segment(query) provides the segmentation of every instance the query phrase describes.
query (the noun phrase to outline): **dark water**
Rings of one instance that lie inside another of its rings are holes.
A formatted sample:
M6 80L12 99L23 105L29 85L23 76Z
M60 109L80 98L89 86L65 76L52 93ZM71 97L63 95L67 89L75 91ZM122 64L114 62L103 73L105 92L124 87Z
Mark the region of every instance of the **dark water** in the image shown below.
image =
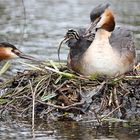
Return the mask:
M100 140L98 139L107 140L138 140L138 139L140 135L139 133L140 129L138 125L136 125L129 123L124 122L114 123L109 123L107 122L102 124L104 125L101 126L94 124L96 123L90 122L85 122L65 121L61 121L50 123L44 121L46 120L40 121L42 120L36 120L35 123L35 131L32 130L32 128L31 121L27 119L10 118L6 118L2 119L1 117L0 121L1 125L0 132L0 139L3 140L19 140L23 139L48 140Z
M0 0L0 41L7 41L15 45L24 52L31 55L43 60L54 59L52 60L57 60L57 48L59 43L65 34L66 31L70 28L87 27L89 22L89 14L92 8L96 5L100 3L105 3L107 0L24 0L24 4L26 9L26 21L23 8L22 0ZM139 136L138 130L139 125L131 125L123 123L107 123L100 127L95 126L93 123L71 122L60 122L53 124L49 124L37 120L35 130L36 140L46 140L44 139L54 140L58 139L59 140L90 140L94 139L125 140L137 140ZM137 49L138 58L140 61L140 0L108 0L109 3L111 3L111 7L115 16L117 26L121 26L129 29L134 33L135 41ZM4 140L13 139L32 139L32 133L31 124L29 120L8 119L0 119L0 139ZM67 47L63 47L61 53L61 59L66 60L68 49ZM22 69L16 62L16 68L14 65L14 70ZM24 27L25 21L26 23L25 29Z

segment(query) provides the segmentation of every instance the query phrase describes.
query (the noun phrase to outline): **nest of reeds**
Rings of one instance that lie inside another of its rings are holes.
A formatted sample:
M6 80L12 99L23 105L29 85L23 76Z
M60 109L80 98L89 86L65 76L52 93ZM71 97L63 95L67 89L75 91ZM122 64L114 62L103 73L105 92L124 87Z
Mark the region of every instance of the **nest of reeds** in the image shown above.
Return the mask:
M0 85L1 90L0 103L0 113L3 114L7 111L11 113L16 113L25 117L30 116L34 113L36 117L44 118L49 120L68 119L78 120L85 119L91 119L96 120L100 122L105 119L109 118L128 119L132 118L138 119L140 115L140 76L136 74L123 75L118 77L110 78L102 76L84 77L76 74L71 71L65 66L58 67L56 63L52 62L51 61L51 65L46 66L46 65L39 66L35 66L31 65L29 66L36 68L36 70L31 70L23 72L18 74L10 80L5 82Z

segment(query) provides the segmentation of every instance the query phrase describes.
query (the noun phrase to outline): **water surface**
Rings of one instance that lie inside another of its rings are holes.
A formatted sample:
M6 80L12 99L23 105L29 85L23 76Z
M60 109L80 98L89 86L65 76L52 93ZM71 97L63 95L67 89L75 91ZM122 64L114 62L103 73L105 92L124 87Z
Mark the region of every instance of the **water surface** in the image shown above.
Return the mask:
M21 0L0 0L0 41L7 41L15 45L24 52L28 54L32 55L42 60L49 60L47 59L57 60L57 49L58 45L68 29L71 28L87 27L89 23L89 14L92 8L96 5L100 3L105 3L106 0L44 0L24 0L24 4L26 9L26 21L25 19L24 8ZM101 127L97 126L93 123L73 122L61 122L49 124L37 120L35 124L35 132L36 140L43 140L47 139L52 140L90 140L94 139L125 140L137 140L139 137L140 125L131 125L123 123L106 123ZM116 21L116 25L124 27L130 30L134 33L135 41L137 52L140 56L140 0L107 0L111 5ZM7 119L4 117L6 119L0 118L0 140L31 139L33 137L30 120L11 119ZM64 46L61 51L61 59L66 60L68 51L68 47ZM15 71L21 70L20 64L15 62L10 70ZM137 58L140 60L140 57Z
M8 41L18 46L22 50L26 53L30 54L40 59L45 60L50 59L57 60L57 48L61 40L65 34L68 29L71 28L87 27L89 23L89 14L92 8L100 3L104 3L107 1L103 0L71 0L72 1L66 0L24 0L25 9L26 13L24 16L24 8L21 0L6 0L0 0L0 14L1 18L0 23L0 41ZM121 26L130 30L134 33L135 40L138 51L140 47L140 9L139 11L140 4L140 0L120 0L114 1L110 0L108 1L111 5L111 8L113 11L116 21L116 26ZM62 48L61 59L66 61L68 49L66 46ZM25 16L27 17L25 22ZM26 25L24 30L24 24Z
M139 126L131 123L122 122L118 123L110 123L106 122L101 126L96 123L90 122L85 122L65 121L52 122L50 123L44 121L46 120L36 120L35 123L35 129L33 132L30 119L6 118L1 118L0 121L2 127L0 127L0 139L3 140L16 140L25 139L46 140L96 140L100 140L98 139L107 140L137 140L140 136L139 132L140 130Z

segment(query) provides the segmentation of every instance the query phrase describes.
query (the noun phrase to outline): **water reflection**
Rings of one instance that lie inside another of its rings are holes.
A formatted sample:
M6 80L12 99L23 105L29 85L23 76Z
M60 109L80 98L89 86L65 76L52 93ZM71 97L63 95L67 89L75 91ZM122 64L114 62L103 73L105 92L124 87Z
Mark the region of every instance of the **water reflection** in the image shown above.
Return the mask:
M24 18L22 0L4 0L0 0L0 41L7 41L18 46L24 53L30 54L34 56L43 60L50 59L57 60L57 48L60 41L63 37L67 29L71 28L86 27L89 22L89 14L94 5L106 2L106 0L66 0L23 0L26 8L26 24L25 29L23 35L23 30L25 22ZM42 123L39 121L35 121L37 122L35 131L36 139L38 140L47 139L51 140L62 139L82 140L101 139L109 138L107 139L123 139L127 140L134 139L132 140L138 139L138 126L124 127L123 124L104 124L104 127L98 127L91 123L85 124L86 123L68 122L59 122L54 124ZM136 45L138 54L140 54L140 9L139 11L140 4L140 0L119 0L115 1L109 0L108 1L111 5L114 14L116 18L117 25L125 27L133 31L136 41ZM6 120L0 119L0 140L15 139L31 139L32 135L31 124L29 120L20 120L10 119ZM67 47L63 47L61 53L61 59L66 60L68 49ZM49 134L51 131L55 132L51 135ZM22 35L24 39L22 41ZM16 67L19 69L19 66Z
M57 122L49 123L44 120L36 120L35 123L35 130L34 137L35 135L35 140L46 140L44 139L53 140L60 140L64 139L71 140L91 140L96 139L96 140L100 139L117 140L136 140L139 138L139 134L140 128L136 125L124 122L120 123L104 123L103 126L97 126L99 125L93 123L75 122L70 121L60 122L62 121ZM26 119L22 119L14 118L2 119L1 117L0 122L2 126L0 130L0 139L3 140L27 139L31 139L33 137L32 128L30 120Z

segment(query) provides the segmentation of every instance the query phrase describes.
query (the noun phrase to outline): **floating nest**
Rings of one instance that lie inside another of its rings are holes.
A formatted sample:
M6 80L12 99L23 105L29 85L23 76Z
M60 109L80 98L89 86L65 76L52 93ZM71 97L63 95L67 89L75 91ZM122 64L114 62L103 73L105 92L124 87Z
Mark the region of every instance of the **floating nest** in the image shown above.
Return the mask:
M73 72L67 69L66 65L59 67L56 63L52 62L50 64L38 66L30 65L35 70L31 70L20 73L8 81L0 85L0 112L3 116L6 112L21 115L24 117L31 117L33 113L37 117L44 118L48 120L59 120L63 119L82 120L92 120L100 122L106 119L116 118L117 119L128 119L126 120L135 119L135 120L139 119L140 113L140 75L133 73L122 75L118 77L110 78L103 76L84 77Z

